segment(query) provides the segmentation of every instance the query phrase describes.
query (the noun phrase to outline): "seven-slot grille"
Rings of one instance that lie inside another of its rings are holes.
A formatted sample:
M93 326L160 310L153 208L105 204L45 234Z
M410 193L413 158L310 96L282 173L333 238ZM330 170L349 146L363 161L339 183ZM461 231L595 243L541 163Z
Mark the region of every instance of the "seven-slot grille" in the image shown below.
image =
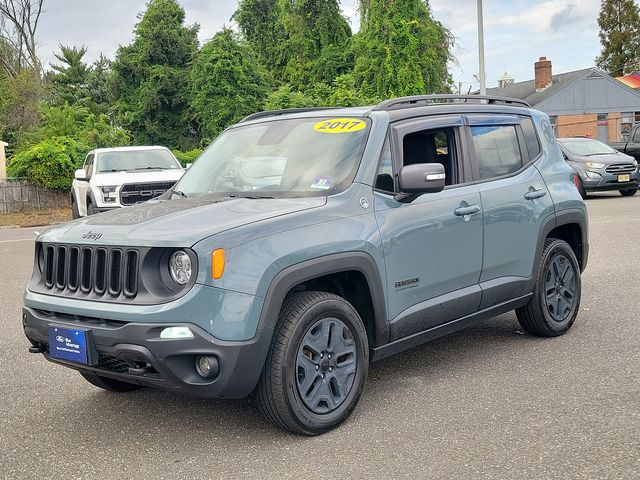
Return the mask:
M130 205L149 200L162 194L169 189L172 188L175 182L158 182L156 183L132 184L126 184L122 186L120 193L120 200L122 205Z
M615 164L607 166L605 170L607 173L614 174L624 174L631 173L635 172L636 168L633 164L629 163L623 164Z
M43 258L42 269L44 288L50 290L78 292L88 295L118 297L122 295L129 298L135 297L138 292L138 274L140 259L140 253L136 250L111 247L102 247L45 244L43 248Z

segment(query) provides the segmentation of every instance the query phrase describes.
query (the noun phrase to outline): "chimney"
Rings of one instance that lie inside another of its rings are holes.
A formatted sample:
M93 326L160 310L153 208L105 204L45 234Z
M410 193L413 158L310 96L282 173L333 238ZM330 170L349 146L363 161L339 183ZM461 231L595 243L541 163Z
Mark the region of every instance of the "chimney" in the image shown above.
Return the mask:
M546 57L540 57L538 61L534 63L535 75L535 91L539 92L549 87L552 83L552 66L551 61L547 60Z

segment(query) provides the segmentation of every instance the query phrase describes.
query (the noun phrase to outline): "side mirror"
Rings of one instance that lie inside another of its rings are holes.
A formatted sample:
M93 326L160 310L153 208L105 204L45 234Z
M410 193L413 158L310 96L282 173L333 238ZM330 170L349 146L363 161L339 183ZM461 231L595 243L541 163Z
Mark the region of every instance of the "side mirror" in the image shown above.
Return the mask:
M185 169L186 170L187 170L194 164L192 163L187 163Z
M76 169L74 173L74 177L76 180L83 181L87 181L88 179L86 175L86 173L84 169Z
M438 163L426 163L424 164L416 164L404 166L399 173L399 184L400 192L407 194L437 193L443 190L445 186L446 177L443 165Z

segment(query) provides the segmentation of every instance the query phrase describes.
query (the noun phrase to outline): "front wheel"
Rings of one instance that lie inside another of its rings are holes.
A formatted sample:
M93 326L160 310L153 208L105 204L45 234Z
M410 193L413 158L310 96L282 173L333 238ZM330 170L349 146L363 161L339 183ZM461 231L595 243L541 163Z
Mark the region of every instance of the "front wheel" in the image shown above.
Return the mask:
M90 199L87 199L87 216L89 216L94 215L98 213L93 203Z
M532 296L528 304L516 310L516 315L523 329L529 333L537 336L550 337L562 335L572 327L579 310L581 295L581 271L575 255L569 244L562 240L556 239L547 239L544 248L539 264L536 282Z
M619 190L620 194L625 197L630 196L632 196L636 194L638 190L636 187L635 189L633 189Z
M303 292L291 296L283 305L257 390L257 398L261 412L269 421L286 430L303 435L317 435L328 431L339 425L352 413L362 393L368 371L369 356L366 330L358 313L349 302L339 296L324 292Z
M143 387L139 385L125 382L92 373L85 373L81 372L82 377L90 383L95 386L108 391L117 392L129 392Z

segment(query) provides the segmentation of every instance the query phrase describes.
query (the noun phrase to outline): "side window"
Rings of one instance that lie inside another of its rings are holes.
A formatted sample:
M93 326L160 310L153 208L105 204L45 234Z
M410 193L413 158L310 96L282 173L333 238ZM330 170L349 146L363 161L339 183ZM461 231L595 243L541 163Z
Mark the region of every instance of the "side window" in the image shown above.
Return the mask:
M389 138L387 135L382 151L379 164L379 168L376 180L375 188L387 192L394 192L394 184L392 163L391 156L391 151Z
M405 135L403 139L403 166L421 163L441 163L444 167L446 178L446 185L452 185L458 183L457 165L454 145L455 145L454 128L442 128L415 132Z
M523 163L515 127L516 126L471 126L471 133L477 157L479 173L479 179L487 179L512 173L520 169Z
M530 118L522 118L520 123L522 128L526 145L529 155L529 159L533 160L537 158L541 151L540 142L539 144L538 138L533 122Z
M91 154L87 156L84 167L87 178L91 177L93 172L93 168L94 156L95 155Z
M633 137L633 143L640 143L640 127L638 127L635 131Z

